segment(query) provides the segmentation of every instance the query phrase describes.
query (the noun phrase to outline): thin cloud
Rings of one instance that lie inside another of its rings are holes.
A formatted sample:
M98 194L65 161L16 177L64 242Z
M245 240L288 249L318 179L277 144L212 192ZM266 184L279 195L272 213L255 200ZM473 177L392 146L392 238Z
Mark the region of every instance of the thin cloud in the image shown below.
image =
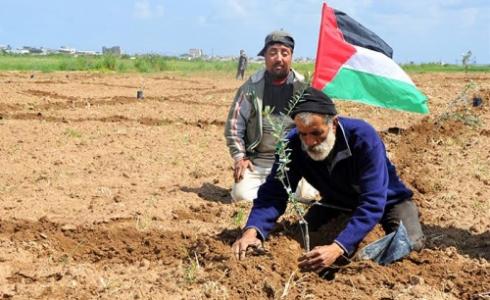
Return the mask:
M459 14L460 20L460 26L467 28L471 28L473 26L478 26L477 19L478 19L481 12L478 8L465 8L460 11L460 13L453 13L452 16L447 16L450 17L457 18Z
M226 3L227 6L231 9L231 13L232 13L237 16L242 17L246 17L247 15L247 10L244 5L245 3L245 1L235 0L227 0Z
M410 4L405 3L393 9L398 13L386 13L382 15L387 19L391 19L393 23L387 23L388 27L395 28L399 28L405 24L412 24L412 28L423 29L427 31L438 26L443 26L446 24L452 24L453 29L461 28L462 29L468 29L476 25L479 17L486 13L475 7L457 0L446 2L437 1L432 3L411 2Z
M201 25L212 26L216 25L221 26L223 22L227 24L231 22L234 23L238 23L253 19L257 20L257 15L259 15L260 11L257 7L257 0L250 0L246 1L238 0L213 0L206 3L205 8L200 11L194 18L197 24Z
M155 15L158 17L163 17L164 15L164 6L161 4L157 4L159 5L156 5Z
M135 2L134 9L134 16L137 18L142 19L146 19L151 18L151 13L149 1L145 0L138 0Z
M136 0L134 5L134 9L133 14L137 19L144 19L142 20L158 17L162 17L164 14L164 6L161 4L157 4L153 6L152 5L149 0Z
M208 25L208 18L205 16L198 16L197 19L198 24L202 26Z

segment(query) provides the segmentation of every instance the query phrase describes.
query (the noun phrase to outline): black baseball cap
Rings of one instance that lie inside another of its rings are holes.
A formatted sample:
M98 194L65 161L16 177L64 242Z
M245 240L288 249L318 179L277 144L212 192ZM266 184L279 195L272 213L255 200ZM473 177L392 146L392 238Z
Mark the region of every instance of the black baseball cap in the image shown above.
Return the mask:
M264 46L260 52L259 51L258 56L264 56L268 46L272 44L279 43L280 43L294 50L294 45L295 43L293 38L288 32L282 31L274 31L272 32L266 36Z

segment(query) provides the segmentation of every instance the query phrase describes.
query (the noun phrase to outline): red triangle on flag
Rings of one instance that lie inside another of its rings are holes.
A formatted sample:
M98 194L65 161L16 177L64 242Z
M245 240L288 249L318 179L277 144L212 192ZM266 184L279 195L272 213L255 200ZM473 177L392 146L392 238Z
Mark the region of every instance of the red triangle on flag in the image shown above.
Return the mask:
M317 89L323 90L327 84L331 82L342 66L351 57L356 53L356 49L350 44L345 41L341 31L338 27L334 10L323 3L322 14L316 60L312 86Z

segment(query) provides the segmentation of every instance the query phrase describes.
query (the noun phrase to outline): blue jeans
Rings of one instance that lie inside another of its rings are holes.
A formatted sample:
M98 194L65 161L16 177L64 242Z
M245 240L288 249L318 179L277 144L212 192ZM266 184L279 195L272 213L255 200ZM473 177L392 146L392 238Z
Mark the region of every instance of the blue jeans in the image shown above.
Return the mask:
M424 247L425 239L420 222L418 209L415 204L410 198L394 205L386 207L384 214L380 222L385 233L388 234L396 230L400 224L400 220L402 221L407 231L413 250L419 251ZM345 213L333 208L329 208L318 205L313 205L308 211L305 216L305 220L308 222L309 230L314 231L318 230L320 226L326 223L331 219Z

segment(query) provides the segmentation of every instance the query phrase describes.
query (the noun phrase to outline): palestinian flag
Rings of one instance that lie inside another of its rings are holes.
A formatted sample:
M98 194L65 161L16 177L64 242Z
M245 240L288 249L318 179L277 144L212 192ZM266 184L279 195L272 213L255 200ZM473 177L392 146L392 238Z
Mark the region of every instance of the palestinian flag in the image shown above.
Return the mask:
M428 113L427 97L417 89L407 74L391 59L393 52L390 46L374 33L344 13L330 8L324 2L322 12L322 16L314 75L312 85L333 98L351 100L382 107L419 113Z

